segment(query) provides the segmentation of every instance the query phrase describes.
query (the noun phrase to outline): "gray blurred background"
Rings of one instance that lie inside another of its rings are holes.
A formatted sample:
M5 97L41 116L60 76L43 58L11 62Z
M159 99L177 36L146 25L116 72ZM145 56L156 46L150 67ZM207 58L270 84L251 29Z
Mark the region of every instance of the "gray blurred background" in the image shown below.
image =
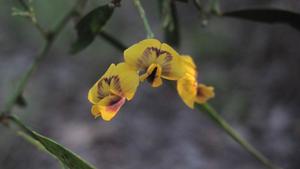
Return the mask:
M122 53L99 37L84 51L76 55L69 55L70 44L75 40L74 24L70 23L64 30L48 55L31 78L24 95L29 105L24 109L17 108L13 111L29 126L40 133L50 137L74 151L100 169L244 169L264 169L264 167L245 151L203 114L186 107L178 96L175 90L165 85L157 89L151 88L149 84L143 83L139 88L134 99L126 103L117 116L109 123L100 119L94 120L90 112L90 105L86 98L88 90L103 73L111 63L119 63L122 59ZM248 140L274 162L286 169L300 169L300 88L300 66L300 32L285 25L269 25L242 20L217 17L210 19L207 27L202 27L199 15L193 4L177 3L182 42L178 52L192 55L196 60L201 82L215 86L216 96L211 102L227 121ZM31 24L23 18L11 16L11 8L15 5L14 1L0 0L0 108L22 74L33 60L35 54L41 49L43 40ZM59 168L57 161L45 153L40 151L6 128L0 125L0 169L52 169ZM131 1L124 0L121 7L116 10L105 28L128 46L145 38L144 28L136 10ZM45 28L51 27L72 5L74 1L60 0L43 1L35 0L34 3L38 19ZM296 0L221 0L221 11L227 11L253 7L275 7L300 12L300 2ZM157 2L143 0L146 12L157 38L162 39L162 33ZM103 2L96 0L90 0L85 13Z

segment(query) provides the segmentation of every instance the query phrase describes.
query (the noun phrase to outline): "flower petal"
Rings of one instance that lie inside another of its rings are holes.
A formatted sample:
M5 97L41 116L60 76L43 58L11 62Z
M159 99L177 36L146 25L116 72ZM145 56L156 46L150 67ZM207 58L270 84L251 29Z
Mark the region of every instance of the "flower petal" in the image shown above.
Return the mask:
M116 65L115 64L111 64L107 70L104 74L100 79L106 78L111 76L112 75L116 73L114 73L115 71Z
M145 80L152 74L153 74L154 69L156 72L157 66L157 64L151 64L147 69L145 73L140 76L140 80L143 82ZM154 73L156 73L155 71Z
M88 95L88 100L93 104L97 104L100 100L100 98L98 96L98 89L97 85L99 81L97 83L96 81L96 85L95 83L92 88L89 90Z
M128 64L124 63L119 63L116 67L114 73L114 77L111 82L110 87L111 92L115 94L120 96L125 97L129 100L131 100L135 94L137 88L139 84L139 77L136 71L129 66Z
M159 66L157 66L155 72L153 72L150 76L151 78L149 79L152 80L152 87L158 87L162 85L162 78L161 80L162 68ZM152 75L154 77L151 77Z
M99 104L93 105L92 109L92 113L95 118L96 118L100 116L106 121L110 121L113 117L115 117L117 113L123 105L125 103L125 99L126 98L113 95L111 95L106 97L99 102Z
M179 54L171 47L168 45L164 43L163 43L160 49L161 50L161 54L159 57L157 62L161 64L162 66L162 77L169 80L177 80L184 76L185 72L184 66Z
M198 103L203 104L201 103L206 103L207 101L215 96L214 89L212 86L207 86L203 84L198 84L196 97L195 101Z
M147 68L152 62L156 59L157 51L159 51L161 44L161 42L155 39L147 39L145 40L138 42L140 43L135 44L124 51L124 59L126 63L135 68L138 70Z
M93 86L89 91L88 94L88 99L92 104L96 104L101 100L101 96L99 95L107 95L109 91L108 84L101 83L103 79L108 77L112 75L116 66L115 64L111 64L110 66L104 74Z
M160 65L154 63L150 65L147 70L144 74L140 76L140 79L142 82L147 79L152 85L152 87L160 87L158 86L162 85L162 81L161 77L162 69Z
M182 59L184 66L184 68L186 72L186 74L188 74L196 78L197 78L196 64L194 62L193 58L191 56L187 55L181 55L180 59Z
M194 104L197 91L197 83L194 77L189 75L186 75L186 76L177 81L177 91L179 95L185 104L189 107L193 109L194 108Z

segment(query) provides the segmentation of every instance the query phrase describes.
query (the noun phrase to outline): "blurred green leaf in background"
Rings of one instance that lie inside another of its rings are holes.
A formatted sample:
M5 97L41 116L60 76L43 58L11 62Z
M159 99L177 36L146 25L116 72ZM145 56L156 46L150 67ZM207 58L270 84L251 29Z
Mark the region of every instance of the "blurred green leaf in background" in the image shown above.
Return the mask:
M75 43L72 44L71 51L74 54L84 49L90 44L92 43L95 38L101 31L103 27L109 19L114 11L114 7L108 4L99 7L93 10L83 17L76 26L76 29L78 37Z
M173 46L178 47L180 44L180 37L178 21L176 6L175 1L169 0L158 0L159 4L160 16L162 21L162 25L164 32L164 38L167 43Z
M259 9L247 9L239 10L228 12L223 13L223 16L230 17L238 18L241 19L245 19L253 21L267 23L271 24L280 23L287 24L293 27L298 30L300 30L300 14L295 12L281 9L263 8Z

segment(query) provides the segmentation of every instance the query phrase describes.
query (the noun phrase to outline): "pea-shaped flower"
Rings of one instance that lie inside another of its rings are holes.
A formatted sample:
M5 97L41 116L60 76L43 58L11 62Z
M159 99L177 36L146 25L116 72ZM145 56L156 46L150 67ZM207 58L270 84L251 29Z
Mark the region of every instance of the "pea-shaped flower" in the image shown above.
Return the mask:
M135 70L131 68L131 67L124 63L119 63L118 65L112 64L110 66L103 76L97 81L89 91L88 95L88 99L93 105L91 110L94 117L96 118L100 116L106 121L110 121L114 117L125 102L126 99L130 101L133 97L139 84L139 78Z
M198 84L197 79L197 75L196 66L193 60L190 56L183 56L181 57L183 64L184 62L184 68L186 71L185 75L180 79L177 82L177 90L179 95L187 106L191 108L194 108L194 103L198 103L201 104L206 102L210 99L214 97L214 88L210 86L207 86L203 84Z
M124 51L124 58L126 63L132 67L136 69L140 76L140 80L143 81L146 79L151 83L153 87L157 87L162 85L162 78L169 80L177 80L183 77L185 73L182 62L181 63L180 55L170 46L155 39L147 39L135 44Z

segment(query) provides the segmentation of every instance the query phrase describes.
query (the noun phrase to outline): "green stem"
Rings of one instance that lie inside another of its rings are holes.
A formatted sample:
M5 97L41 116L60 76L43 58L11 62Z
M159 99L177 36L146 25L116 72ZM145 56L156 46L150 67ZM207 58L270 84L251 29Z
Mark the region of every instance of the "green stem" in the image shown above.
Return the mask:
M134 3L139 12L141 19L143 20L144 26L146 30L147 34L147 38L153 38L154 36L154 35L151 29L148 21L146 17L145 12L141 4L140 0L133 0Z
M22 93L30 77L34 71L37 67L37 66L45 55L46 55L50 48L52 44L52 41L46 41L46 43L43 48L41 52L36 56L33 62L29 67L28 69L19 81L16 87L16 88L10 96L6 104L3 112L9 115L10 111L16 102L18 98Z
M8 115L10 116L5 117L12 122L20 129L27 134L34 138L35 138L35 136L30 129L25 126L16 116Z
M280 169L280 167L278 167L275 165L262 154L249 143L244 139L243 139L241 135L234 130L215 110L208 104L200 104L202 105L197 104L196 107L199 110L203 109L211 119L215 122L232 138L238 143L247 151L267 167L271 169Z
M32 1L31 3L30 1L28 5L24 0L20 0L18 1L25 11L29 13L29 16L27 16L28 18L33 24L39 32L43 37L45 39L47 39L48 35L48 32L44 29L43 28L38 22L36 18L35 10L34 9L32 5Z
M219 0L211 0L210 3L210 11L213 15L220 16L221 14L220 8L220 4Z
M102 31L99 33L99 37L100 36L104 39L109 43L114 46L114 47L122 52L127 49L127 46L125 45L117 39L111 35L104 31Z
M76 11L79 6L78 4L81 4L81 2L86 0L78 0L77 2L72 8L62 19L53 30L54 31L50 31L50 33L45 39L46 41L44 46L40 53L36 56L33 62L29 67L20 80L19 80L15 90L12 93L6 103L3 112L0 113L2 114L10 114L10 112L17 100L22 94L27 83L28 83L29 79L35 70L51 48L53 43L58 35L68 22L74 15Z

